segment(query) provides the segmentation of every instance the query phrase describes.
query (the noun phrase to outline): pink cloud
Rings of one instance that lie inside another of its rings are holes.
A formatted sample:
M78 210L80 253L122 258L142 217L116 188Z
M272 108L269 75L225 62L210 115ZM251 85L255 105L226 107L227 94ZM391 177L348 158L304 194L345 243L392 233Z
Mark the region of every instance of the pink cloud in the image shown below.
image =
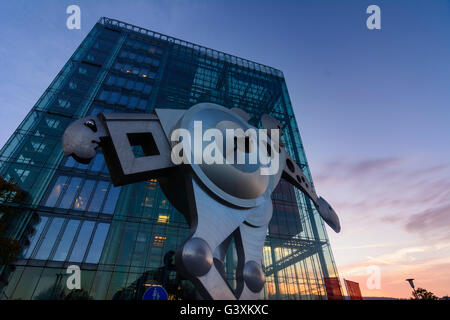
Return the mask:
M369 296L401 297L406 299L410 294L409 285L403 280L410 276L416 278L418 285L426 288L441 296L450 293L450 263L450 163L431 165L405 157L391 157L371 160L355 161L342 159L322 165L314 180L318 193L326 196L340 215L343 233L336 235L330 234L332 248L341 278L359 281L364 295ZM382 271L382 288L378 290L369 290L366 285L367 269L369 265L379 265Z

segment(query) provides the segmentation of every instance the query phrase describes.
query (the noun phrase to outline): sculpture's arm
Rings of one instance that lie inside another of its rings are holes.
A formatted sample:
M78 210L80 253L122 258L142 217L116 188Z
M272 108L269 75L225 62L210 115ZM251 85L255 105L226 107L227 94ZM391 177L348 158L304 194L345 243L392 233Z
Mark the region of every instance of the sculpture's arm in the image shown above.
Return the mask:
M318 197L314 189L304 174L301 169L292 158L288 155L286 151L282 150L286 153L285 162L285 167L282 174L283 178L300 190L311 199L314 204L320 215L329 226L336 232L340 232L341 228L339 219L336 213L333 209L324 198Z
M320 215L329 226L336 232L340 232L341 227L339 219L336 213L326 200L321 197L318 197L313 187L308 180L301 169L287 152L284 147L283 143L279 140L279 150L280 170L282 170L281 177L303 192L307 197L311 199ZM270 132L271 129L277 129L281 132L282 126L276 119L269 115L265 114L261 119L262 126Z
M63 150L66 156L72 156L79 162L88 163L95 155L98 147L102 148L113 184L117 186L145 180L163 175L174 166L170 158L171 150L170 145L157 116L150 114L129 113L125 114L117 113L101 113L96 116L89 116L78 120L71 124L66 130L63 137ZM138 148L142 149L142 154L136 155L132 148Z
M98 147L102 147L113 183L117 186L145 180L154 177L159 177L175 166L171 160L171 148L168 137L175 123L182 115L184 111L156 109L157 115L132 113L122 114L118 113L102 114L95 116L89 116L78 120L71 124L66 130L63 137L63 149L65 154L74 157L78 162L87 163L94 157ZM318 197L300 168L285 150L282 143L280 143L280 169L277 179L281 176L299 189L312 200L322 218L334 231L339 232L340 228L339 218L333 209L322 197ZM264 129L281 129L281 125L271 116L265 115L261 119ZM136 155L133 151L133 146L142 148L143 155Z

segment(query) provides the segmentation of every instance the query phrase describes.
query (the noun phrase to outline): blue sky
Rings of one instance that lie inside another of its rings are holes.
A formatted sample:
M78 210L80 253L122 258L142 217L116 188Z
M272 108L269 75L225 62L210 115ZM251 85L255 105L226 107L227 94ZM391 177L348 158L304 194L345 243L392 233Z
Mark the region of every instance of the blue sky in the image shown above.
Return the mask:
M278 68L284 72L289 91L318 193L323 195L334 205L341 215L343 230L340 235L329 234L334 253L341 275L360 281L365 295L409 296L409 289L401 283L408 273L422 276L423 285L441 295L450 293L450 281L438 282L438 276L449 276L441 270L450 270L450 39L450 1L376 1L312 1L174 1L5 1L0 2L0 120L0 145L4 144L100 16L115 18ZM385 285L379 290L364 289L366 265L380 264ZM79 4L82 16L81 30L68 30L65 26L67 5ZM365 9L373 3L381 7L381 30L367 30Z

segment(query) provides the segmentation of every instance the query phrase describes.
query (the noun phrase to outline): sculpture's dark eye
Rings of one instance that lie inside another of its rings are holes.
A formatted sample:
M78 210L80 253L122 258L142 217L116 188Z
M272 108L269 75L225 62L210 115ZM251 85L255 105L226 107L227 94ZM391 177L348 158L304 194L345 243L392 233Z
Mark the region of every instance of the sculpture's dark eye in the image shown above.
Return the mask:
M97 127L95 121L91 119L88 120L83 124L92 130L93 132L97 132Z

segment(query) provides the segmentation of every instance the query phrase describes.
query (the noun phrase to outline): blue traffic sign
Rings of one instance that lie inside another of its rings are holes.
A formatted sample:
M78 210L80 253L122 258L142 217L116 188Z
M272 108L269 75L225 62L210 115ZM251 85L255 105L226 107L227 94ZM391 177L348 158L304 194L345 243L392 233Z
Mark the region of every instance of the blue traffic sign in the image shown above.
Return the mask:
M166 290L163 287L159 286L152 286L145 292L142 298L142 300L168 300L168 294Z

